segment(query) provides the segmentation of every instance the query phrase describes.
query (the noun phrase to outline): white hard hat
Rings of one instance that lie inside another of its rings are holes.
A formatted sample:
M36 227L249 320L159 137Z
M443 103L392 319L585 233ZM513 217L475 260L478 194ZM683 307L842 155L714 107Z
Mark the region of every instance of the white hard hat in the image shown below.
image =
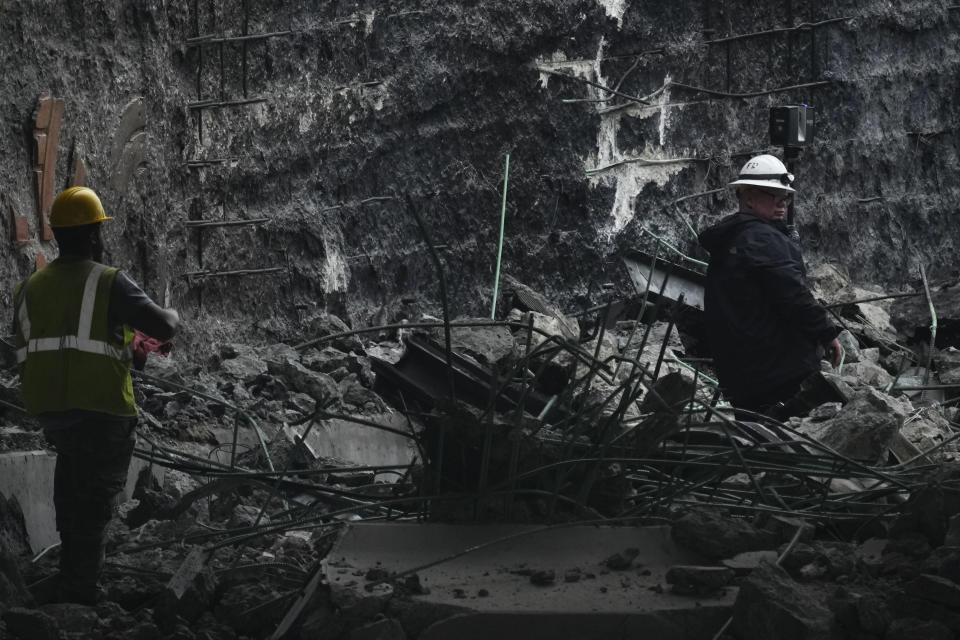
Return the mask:
M752 158L743 166L736 181L729 183L729 187L752 186L764 187L781 190L787 192L796 192L790 185L794 179L793 175L788 172L784 164L775 156L764 154Z

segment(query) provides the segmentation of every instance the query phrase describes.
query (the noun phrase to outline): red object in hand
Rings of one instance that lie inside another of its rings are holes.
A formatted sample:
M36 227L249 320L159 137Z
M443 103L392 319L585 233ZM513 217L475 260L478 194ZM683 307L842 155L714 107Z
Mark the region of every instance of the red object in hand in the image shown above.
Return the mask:
M172 345L169 341L164 342L151 337L135 329L135 337L133 343L133 365L135 369L142 370L145 365L148 354L154 352L167 357L171 351Z

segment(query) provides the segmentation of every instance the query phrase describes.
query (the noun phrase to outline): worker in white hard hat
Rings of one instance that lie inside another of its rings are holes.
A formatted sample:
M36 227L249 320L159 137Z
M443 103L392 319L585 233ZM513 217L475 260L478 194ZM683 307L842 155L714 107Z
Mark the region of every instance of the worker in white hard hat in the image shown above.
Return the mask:
M799 245L789 236L785 222L788 205L795 192L794 177L777 157L765 154L751 158L729 186L736 190L740 210L700 233L700 244L711 253L705 295L707 338L724 395L737 408L771 415L800 390L802 382L813 373L820 371L820 359L825 356L836 367L842 354L837 337L840 330L830 319L827 311L812 295L805 281L806 271Z
M124 272L100 263L102 251L101 226L108 218L95 191L78 185L61 193L52 204L50 223L60 254L56 260L16 286L14 293L14 328L21 379L21 393L26 410L36 418L57 453L54 481L54 501L57 528L61 539L58 601L93 605L99 596L98 579L103 566L104 530L112 516L115 496L124 488L134 444L137 413L130 372L134 354L135 329L162 341L170 340L180 324L176 310L159 308Z

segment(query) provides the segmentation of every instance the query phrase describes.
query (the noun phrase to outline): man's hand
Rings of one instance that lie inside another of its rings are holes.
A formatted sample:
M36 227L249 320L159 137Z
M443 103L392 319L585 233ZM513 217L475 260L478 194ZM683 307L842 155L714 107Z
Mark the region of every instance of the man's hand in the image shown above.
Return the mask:
M830 362L833 367L839 366L843 355L843 349L838 339L834 338L825 348L826 350L825 357Z

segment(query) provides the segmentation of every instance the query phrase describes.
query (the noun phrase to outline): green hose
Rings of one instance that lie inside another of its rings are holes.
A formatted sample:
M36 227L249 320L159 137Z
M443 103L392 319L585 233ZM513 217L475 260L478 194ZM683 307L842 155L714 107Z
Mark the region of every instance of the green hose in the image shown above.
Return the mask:
M509 172L510 156L508 152L506 156L505 166L500 228L496 265L495 280L493 290L493 296L491 314L490 318L495 319L496 310L497 304L503 245L505 222L505 217Z

